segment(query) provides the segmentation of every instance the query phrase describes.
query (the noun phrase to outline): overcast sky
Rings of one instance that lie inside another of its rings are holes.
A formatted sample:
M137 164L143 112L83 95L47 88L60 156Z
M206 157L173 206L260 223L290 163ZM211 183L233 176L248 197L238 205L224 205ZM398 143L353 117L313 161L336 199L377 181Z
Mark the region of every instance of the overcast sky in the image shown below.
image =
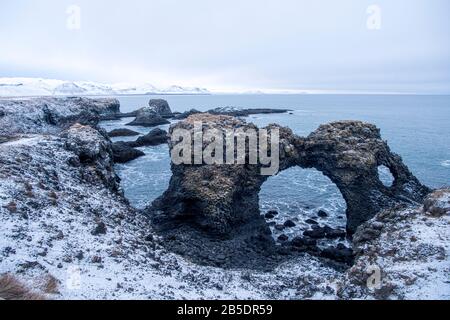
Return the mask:
M308 1L294 0L74 0L0 0L0 77L39 77L69 80L88 80L104 82L148 82L158 85L171 85L200 86L218 90L242 90L265 89L364 91L383 92L450 93L450 0L312 0ZM77 5L81 10L79 30L72 14L67 14L69 5ZM375 12L367 13L368 7L374 4L381 10L380 20Z

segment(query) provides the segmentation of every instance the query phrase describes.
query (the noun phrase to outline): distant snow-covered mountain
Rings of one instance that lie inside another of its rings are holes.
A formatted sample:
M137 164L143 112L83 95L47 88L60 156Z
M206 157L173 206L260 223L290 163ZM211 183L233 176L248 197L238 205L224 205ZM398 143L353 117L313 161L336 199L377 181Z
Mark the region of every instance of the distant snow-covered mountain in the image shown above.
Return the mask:
M79 96L100 95L122 95L145 94L209 94L209 90L202 88L195 88L176 86L171 86L167 88L158 88L150 84L133 84L127 83L107 84L85 81L67 81L50 79L32 78L0 78L0 97L44 96L68 96L75 95Z

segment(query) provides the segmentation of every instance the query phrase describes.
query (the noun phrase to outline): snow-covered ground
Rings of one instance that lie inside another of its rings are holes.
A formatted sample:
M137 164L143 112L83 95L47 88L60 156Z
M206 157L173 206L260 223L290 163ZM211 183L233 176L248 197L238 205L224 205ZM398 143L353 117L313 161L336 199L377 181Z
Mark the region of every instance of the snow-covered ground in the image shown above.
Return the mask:
M87 81L67 81L51 79L33 78L0 78L0 97L14 97L37 96L86 96L101 95L105 96L118 95L149 94L209 94L208 90L203 88L196 88L176 86L172 86L165 88L158 88L150 84L139 84L125 83L109 84Z

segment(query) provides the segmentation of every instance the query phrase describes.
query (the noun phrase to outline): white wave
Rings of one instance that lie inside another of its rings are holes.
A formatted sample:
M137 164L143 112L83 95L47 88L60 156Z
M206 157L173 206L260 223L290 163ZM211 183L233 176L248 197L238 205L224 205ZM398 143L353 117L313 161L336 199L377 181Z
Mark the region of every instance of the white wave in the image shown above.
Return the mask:
M450 167L450 160L446 160L441 162L441 166L448 167Z

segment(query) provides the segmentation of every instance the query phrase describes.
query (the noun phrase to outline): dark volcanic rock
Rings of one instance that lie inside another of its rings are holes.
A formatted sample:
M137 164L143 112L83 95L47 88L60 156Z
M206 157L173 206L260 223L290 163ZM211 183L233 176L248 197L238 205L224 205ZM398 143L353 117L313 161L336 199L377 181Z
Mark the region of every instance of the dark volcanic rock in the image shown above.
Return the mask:
M136 117L137 113L137 110L132 112L127 113L123 113L119 112L115 113L103 113L100 115L100 119L101 121L118 120L122 118L135 117Z
M270 213L266 213L265 216L266 219L270 220L274 218L275 216L274 215Z
M323 210L319 210L317 215L321 218L325 218L328 217L328 213Z
M354 256L352 249L348 248L341 244L339 244L335 247L329 247L325 249L322 250L320 254L322 257L341 262L345 263L350 264L353 262Z
M162 99L151 99L149 102L149 106L158 114L163 117L170 117L172 116L172 112L170 107L167 101Z
M104 222L99 222L92 232L91 231L92 235L99 235L106 234L107 232L107 228Z
M139 150L129 146L127 143L123 142L117 142L112 145L112 147L114 158L114 162L119 163L125 163L138 158L145 155L145 153Z
M202 113L202 112L195 109L191 109L191 110L184 112L175 116L174 119L179 120L183 120L187 118L192 115Z
M429 195L427 197L424 202L423 211L434 217L440 217L446 215L450 215L450 204L449 189L442 189L436 191Z
M326 238L330 239L345 238L346 236L346 232L345 230L335 229L331 229L326 232Z
M290 110L285 109L274 109L264 108L246 109L231 107L220 107L204 112L209 114L218 115L224 115L238 117L246 117L250 115L260 114L264 114L285 113ZM190 110L185 112L174 117L174 119L182 120L187 118L192 115L197 114L204 113L195 109Z
M100 178L101 182L103 183L112 190L117 190L119 187L119 182L114 170L114 165L112 148L111 143L105 136L95 129L89 126L84 126L79 124L75 124L60 134L62 138L66 139L65 144L65 148L71 151L78 157L71 160L71 164L76 166L83 165L85 166L85 171L83 175L85 179L92 182L96 182Z
M321 227L317 225L313 225L311 230L307 230L303 232L303 235L311 238L318 239L326 238L330 239L345 238L346 236L346 231L337 229L334 229L328 226Z
M295 247L315 247L317 244L317 240L307 237L296 237L291 241L291 245Z
M285 220L284 226L288 228L294 227L297 225L291 220L287 220L286 222Z
M429 189L421 184L412 174L397 154L391 152L389 147L385 141L381 139L380 130L373 125L357 121L341 121L323 125L304 140L301 153L302 163L307 167L314 167L330 178L340 190L347 204L347 229L350 233L354 233L357 227L374 216L380 210L391 207L399 203L404 203L412 205L422 201ZM380 180L377 173L379 165L383 165L389 168L395 179L392 187L386 187Z
M158 128L151 130L147 135L138 138L136 141L132 142L126 142L129 146L134 148L138 147L147 146L154 146L167 143L168 141L168 136L166 131Z
M169 121L165 119L159 114L151 107L145 107L139 110L138 110L136 115L136 119L130 123L126 124L132 126L140 126L149 127L161 125L166 124L170 124L170 122Z
M226 253L228 261L237 261L236 247L245 252L259 253L264 247L265 253L276 251L267 223L259 210L259 193L262 185L269 177L260 174L262 166L259 161L253 165L213 165L204 163L199 165L181 164L172 164L172 177L167 191L155 201L149 210L156 228L168 239L171 234L182 240L166 242L168 248L202 262L209 261L215 263L214 252L222 251ZM304 168L316 168L330 178L338 187L347 203L347 229L350 234L361 224L372 217L383 208L389 208L397 204L413 204L422 200L428 191L409 171L399 156L391 152L385 141L381 139L379 130L373 125L357 121L341 121L321 126L307 138L294 135L290 129L271 124L266 128L270 137L275 130L279 130L279 167L280 171L296 166ZM193 132L194 123L202 121L204 130L215 129L225 134L227 130L260 130L255 126L233 117L207 114L193 115L171 127L171 131L180 128ZM395 178L393 187L385 187L378 177L378 165L384 165L391 170ZM310 238L324 238L332 229L328 227L318 227L303 234ZM202 243L200 247L193 244L193 237ZM170 141L169 145L172 149L175 145ZM206 253L209 258L202 258Z
M291 110L286 109L280 109L260 108L248 109L244 109L233 107L219 107L208 111L208 113L216 115L224 115L238 117L246 117L250 115L261 114L285 113Z
M326 234L325 230L323 228L319 227L311 230L307 230L303 232L303 235L310 238L317 239L325 238Z
M306 223L312 225L317 225L318 223L318 222L312 219L309 219L305 220Z
M135 136L139 135L139 133L135 131L129 129L123 128L119 128L121 129L115 129L109 132L108 135L110 137L118 137L131 136Z

